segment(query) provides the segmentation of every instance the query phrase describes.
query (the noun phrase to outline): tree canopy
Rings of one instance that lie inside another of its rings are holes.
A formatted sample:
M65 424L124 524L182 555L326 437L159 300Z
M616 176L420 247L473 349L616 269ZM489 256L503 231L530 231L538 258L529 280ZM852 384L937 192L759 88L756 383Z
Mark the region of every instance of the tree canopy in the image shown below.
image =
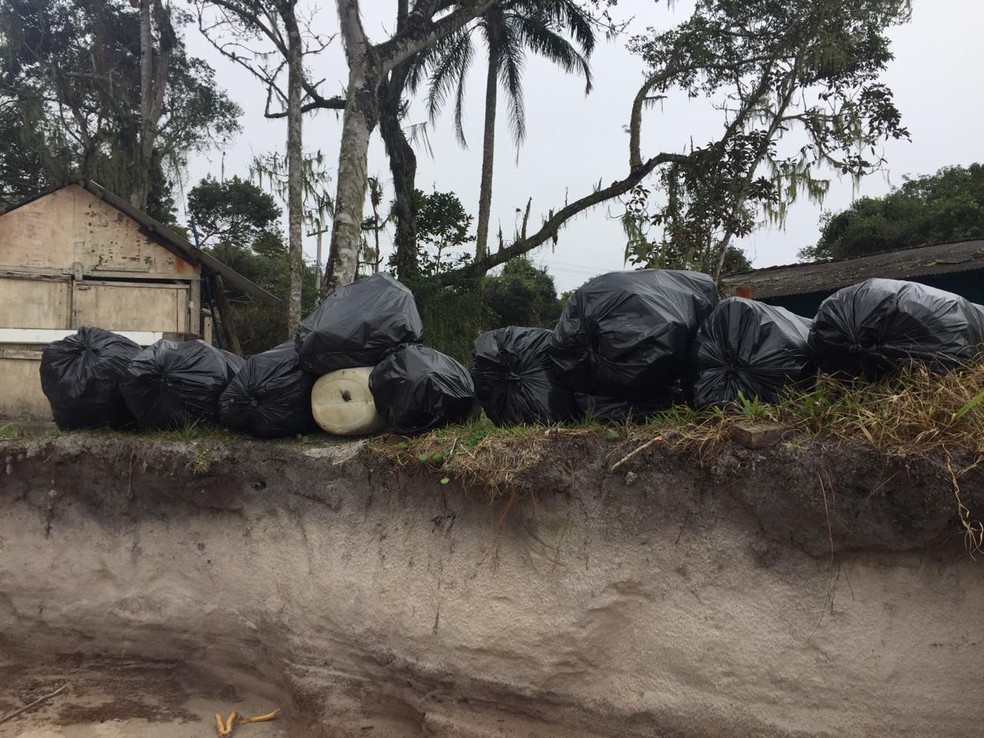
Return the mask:
M800 259L808 261L822 261L851 258L874 253L926 245L984 238L984 165L975 163L968 166L953 166L940 169L936 174L906 179L902 185L881 198L860 197L847 209L836 213L826 212L821 222L821 236L817 243L800 251Z
M872 172L883 163L876 145L886 139L908 138L890 90L880 79L891 58L887 29L910 18L907 0L816 0L791 4L783 0L700 0L691 18L673 29L634 38L629 47L648 64L651 73L636 100L635 116L645 102L677 92L714 101L724 113L721 137L693 148L686 158L663 166L654 187L663 197L654 208L649 202L650 190L637 183L627 204L625 221L632 261L647 263L666 253L680 253L684 261L717 277L722 272L732 238L750 233L761 216L781 223L787 206L801 194L820 201L830 184L817 173L821 165L856 178ZM639 130L633 129L635 147Z
M455 131L460 143L466 145L463 115L465 83L475 52L473 38L475 30L480 31L487 50L483 152L475 258L480 259L487 255L491 201L496 117L499 86L505 93L512 133L517 144L525 138L526 120L522 81L527 53L531 52L552 61L568 73L579 73L585 77L585 93L591 90L591 76L588 59L595 46L595 28L589 13L574 0L514 0L510 3L492 7L473 24L462 28L437 42L417 55L408 81L412 91L419 87L425 73L429 74L427 105L432 121L453 91Z
M449 270L463 261L469 260L470 256L466 252L456 251L475 239L469 233L474 217L468 213L455 193L435 191L429 194L416 189L414 194L417 214L418 260L421 276L432 276Z
M235 176L231 179L220 182L209 176L202 180L188 192L188 209L191 214L202 245L218 242L227 242L237 246L251 246L260 235L274 232L282 213L272 196L250 182Z
M484 257L437 277L442 284L472 278L556 238L566 222L583 211L614 198L634 199L636 208L626 213L635 228L635 240L648 242L654 251L686 253L686 262L717 276L722 272L734 237L747 234L765 218L782 222L787 205L800 195L820 199L830 183L819 174L821 166L855 178L874 171L883 163L878 147L883 140L909 137L882 74L891 58L888 29L910 19L908 0L813 0L794 4L781 0L698 0L688 18L670 29L652 29L631 38L629 46L648 67L628 115L628 171L624 176L549 211L538 231L523 235ZM643 134L642 119L657 102L662 114L694 114L695 101L720 118L719 133L705 142L665 141ZM633 248L641 263L650 263L652 255ZM599 0L595 5L612 6L611 0Z
M489 327L523 326L553 328L562 310L562 303L558 298L554 280L545 269L539 268L526 258L522 257L507 262L500 275L487 277L483 285L486 303L491 313L489 317Z
M0 0L0 25L5 30L0 38L0 134L4 135L2 148L19 147L17 155L5 154L2 192L6 204L36 194L43 186L59 184L71 173L92 178L126 199L141 186L141 47L139 14L130 7L110 0ZM183 161L190 152L225 142L239 129L240 108L217 86L213 69L203 60L188 55L180 38L172 38L160 119L156 125L150 180L164 183L159 170L170 161Z
M331 205L331 241L325 284L328 292L355 278L365 254L369 140L377 125L383 134L396 189L411 197L398 197L395 267L403 274L429 276L437 289L452 285L474 287L484 275L558 237L565 223L586 210L619 197L625 203L629 261L638 265L685 266L716 274L747 264L731 242L769 219L779 222L795 197L821 198L829 183L818 173L823 166L857 178L881 166L880 143L909 136L882 75L891 57L888 30L910 18L909 0L694 0L674 26L647 29L625 41L645 69L635 99L626 100L627 150L623 172L571 196L537 223L491 249L445 261L448 251L415 223L420 214L413 186L414 155L401 124L415 70L434 69L439 57L446 61L430 101L459 97L460 70L470 57L469 34L484 30L488 41L511 44L502 64L492 60L487 81L494 92L503 81L519 114L520 41L539 54L586 75L592 35L616 1L397 0L394 22L379 42L366 34L361 0L336 0L337 26L345 55L344 96L335 96L304 69L303 56L327 45L329 35L300 38L309 17L297 18L294 1L201 0L199 24L230 59L250 50L248 67L277 106L270 117L292 112L291 182L300 182L300 111L317 107L342 110L335 197L318 200ZM140 58L142 43L138 14L118 0L0 0L0 19L10 31L0 41L0 134L23 145L0 155L3 195L31 184L30 168L44 170L33 181L58 178L68 171L89 175L125 197L135 181L133 167L143 159ZM163 163L234 132L238 110L216 86L208 65L187 55L180 38L162 32L161 0L143 0L142 16L153 3L160 42L168 44L168 93L156 130L154 208L170 212ZM659 127L642 128L645 116L717 115L716 131L688 140L660 140ZM299 187L292 186L291 231L294 277L301 262ZM370 200L375 237L384 224L377 193ZM417 264L420 243L437 252L433 263ZM290 302L295 310L300 284L294 278ZM176 28L187 18L172 10ZM472 237L460 233L454 250ZM287 87L280 72L289 66Z
M220 182L206 177L188 192L189 215L199 233L203 249L262 288L281 299L281 303L272 308L227 285L236 330L244 353L251 354L269 349L287 339L287 299L290 288L290 256L279 227L282 211L271 196L255 185L238 177ZM318 297L315 287L318 267L305 263L303 271L303 310L308 313L316 306Z

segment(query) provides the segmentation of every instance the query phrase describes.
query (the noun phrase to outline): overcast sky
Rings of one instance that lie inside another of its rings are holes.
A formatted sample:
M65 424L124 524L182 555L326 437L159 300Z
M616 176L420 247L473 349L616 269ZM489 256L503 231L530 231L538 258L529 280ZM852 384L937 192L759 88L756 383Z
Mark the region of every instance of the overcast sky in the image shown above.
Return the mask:
M932 173L944 166L984 161L984 85L979 78L984 67L984 0L915 0L912 23L892 30L894 59L884 78L891 88L913 140L885 144L886 171L865 178L857 188L850 179L835 180L823 205L802 201L791 207L784 230L765 227L738 242L756 267L795 262L797 250L817 240L822 209L841 210L861 195L879 196L901 183L903 176ZM543 214L591 191L593 185L626 176L628 159L626 126L629 109L644 70L640 60L624 50L624 41L601 42L591 60L595 89L586 97L580 80L535 57L529 57L524 79L528 137L517 152L504 114L497 129L491 233L501 228L507 239L518 225L518 212L532 196L530 232L535 231ZM246 177L252 156L281 147L287 131L284 122L263 119L264 92L251 76L212 50L194 27L187 28L189 51L207 59L216 68L218 83L244 108L243 131L225 151L196 156L188 165L188 187L207 174ZM477 214L482 139L484 63L479 54L468 84L465 125L469 148L463 150L455 140L449 113L428 131L433 157L418 146L418 188L456 192L470 213ZM609 216L617 211L617 202L584 213L561 231L558 245L538 248L531 257L553 275L559 290L571 289L599 273L623 268L624 239L618 222ZM671 100L669 105L648 112L643 131L643 157L663 151L684 151L690 142L704 143L719 131L721 116L703 106ZM337 163L340 123L334 113L319 113L304 120L305 149L323 151L332 176ZM640 33L648 24L662 28L686 18L688 2L677 2L671 11L655 0L621 0L620 11L636 17L631 30ZM326 95L343 88L346 74L339 40L312 65ZM389 32L391 21L380 9L394 4L384 0L363 1L367 32L378 41ZM389 184L388 166L377 134L370 151L369 172ZM315 19L318 31L332 34L337 28L332 2ZM427 122L422 106L415 103L407 120L411 123ZM314 258L314 239L308 239L305 251Z

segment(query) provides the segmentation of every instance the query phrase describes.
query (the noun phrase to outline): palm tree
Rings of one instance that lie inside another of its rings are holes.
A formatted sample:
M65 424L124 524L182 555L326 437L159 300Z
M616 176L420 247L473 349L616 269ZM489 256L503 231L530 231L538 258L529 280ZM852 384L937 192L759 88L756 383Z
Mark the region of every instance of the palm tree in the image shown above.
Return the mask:
M456 135L462 145L467 145L463 125L463 105L466 76L475 55L473 32L477 30L483 37L488 51L482 168L476 246L476 260L487 256L498 91L500 83L507 97L510 124L515 141L521 144L526 132L522 85L522 74L528 50L558 64L566 71L583 75L586 82L585 93L591 90L591 76L587 58L593 50L595 42L594 27L590 16L573 0L517 0L503 7L495 5L473 25L443 39L423 53L408 80L409 88L414 91L429 73L430 79L427 101L429 113L433 121L451 93L455 97L454 116Z

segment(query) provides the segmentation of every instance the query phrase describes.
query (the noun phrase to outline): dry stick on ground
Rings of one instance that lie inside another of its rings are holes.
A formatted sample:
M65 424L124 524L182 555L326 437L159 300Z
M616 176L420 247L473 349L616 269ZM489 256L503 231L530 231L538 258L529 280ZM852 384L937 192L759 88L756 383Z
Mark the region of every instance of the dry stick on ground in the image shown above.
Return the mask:
M609 469L609 473L613 473L617 469L641 451L655 443L663 440L663 435L658 435L653 438L632 451L617 462Z
M135 447L131 449L128 471L127 498L128 501L133 501L134 495L132 481L132 475L135 462L136 449Z
M828 533L828 537L830 546L831 566L835 563L835 558L833 538L826 492L826 488L823 477L821 472L818 472L818 479L823 500Z
M953 467L950 451L944 448L947 458L946 466L957 504L957 510L961 525L964 530L965 544L969 558L974 559L974 554L984 549L984 524L977 520L972 520L970 511L962 501L958 477L974 468L980 463L980 458L971 466L958 472Z
M822 472L818 471L817 475L823 501L828 533L828 537L830 546L831 568L833 569L835 562L835 554L826 488ZM828 607L832 608L835 589L839 580L841 571L841 565L838 565L834 576L832 577L820 616L813 632L807 640L808 642L817 633L821 625ZM852 589L852 599L853 597L853 587Z
M69 686L68 682L52 693L45 695L22 707L0 718L0 724L7 722L38 705L56 696L65 690Z

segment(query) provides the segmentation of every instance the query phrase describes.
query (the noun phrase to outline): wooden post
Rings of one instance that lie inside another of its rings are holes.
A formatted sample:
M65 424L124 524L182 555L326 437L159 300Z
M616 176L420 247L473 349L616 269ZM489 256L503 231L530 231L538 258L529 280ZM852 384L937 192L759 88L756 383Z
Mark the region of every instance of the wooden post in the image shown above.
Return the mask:
M230 305L224 287L222 277L216 273L214 277L215 288L213 296L215 300L218 313L221 335L227 349L238 356L242 356L242 349L236 333Z
M322 261L322 242L324 229L319 229L317 232L317 239L316 260L317 264L316 275L316 291L319 301L321 296L321 288L323 272Z
M201 332L201 336L204 341L209 344L212 344L213 338L213 323L211 317L207 310L202 310L200 316Z
M328 228L319 228L317 230L307 233L307 237L314 236L317 238L316 257L317 266L315 287L317 296L319 301L321 300L321 294L322 282L324 271L324 265L322 261L322 251L323 235L331 230Z

